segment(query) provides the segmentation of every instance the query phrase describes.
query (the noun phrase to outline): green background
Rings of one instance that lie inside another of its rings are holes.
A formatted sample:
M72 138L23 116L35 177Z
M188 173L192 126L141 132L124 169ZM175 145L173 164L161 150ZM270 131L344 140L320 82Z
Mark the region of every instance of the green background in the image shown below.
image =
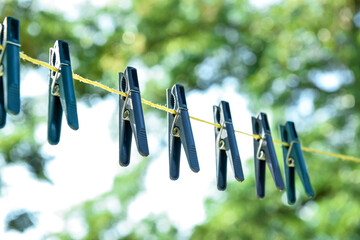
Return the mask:
M331 1L319 0L310 1L284 0L268 7L258 8L242 0L163 1L155 0L126 2L126 7L122 1L109 1L105 7L96 7L85 1L81 5L81 16L73 19L37 1L5 1L0 4L2 20L6 15L18 18L21 23L21 50L33 57L48 62L48 49L57 38L69 41L74 72L116 89L118 69L125 69L129 61L136 61L148 67L158 66L166 73L162 81L158 81L156 76L151 76L141 97L156 103L165 104L165 89L176 83L184 84L187 91L198 90L203 91L216 84L220 85L226 77L237 80L237 91L250 102L249 111L255 115L261 111L272 113L271 125L275 139L280 139L276 127L287 119L295 121L302 145L316 149L355 156L359 156L360 63L360 21L359 2L348 0ZM112 232L115 239L177 239L181 238L202 239L360 239L360 207L358 203L360 177L359 164L315 154L305 153L313 186L317 195L312 199L307 198L298 179L296 186L300 194L295 206L287 206L276 191L269 174L267 174L267 195L263 201L254 200L254 180L252 160L246 162L251 170L244 184L231 183L220 199L210 198L206 200L206 221L195 227L189 236L181 232L166 214L149 216L130 228L125 236L117 229L128 220L128 206L144 189L144 175L150 161L143 161L126 174L115 178L112 190L101 196L73 207L66 216L76 213L81 215L87 230L83 239L104 239L104 232ZM38 124L46 122L46 118L35 115L36 99L23 99L21 116L12 120L16 127L1 134L0 147L2 169L22 161L37 180L51 182L44 169L51 158L43 153L42 144L34 136L34 130ZM24 210L10 213L4 222L10 231L24 231L36 222L36 214ZM105 97L108 92L75 81L77 99L91 106L92 100ZM108 211L94 211L94 206L102 203L110 196L115 196L122 205L121 214ZM75 239L69 232L61 232L42 238L65 239ZM110 20L110 25L101 26L101 18ZM35 68L32 64L22 61L22 67ZM282 167L281 150L277 147L279 161ZM154 110L145 107L145 117ZM335 76L336 84L329 88L329 85ZM8 187L1 183L2 192ZM165 114L157 114L163 119Z

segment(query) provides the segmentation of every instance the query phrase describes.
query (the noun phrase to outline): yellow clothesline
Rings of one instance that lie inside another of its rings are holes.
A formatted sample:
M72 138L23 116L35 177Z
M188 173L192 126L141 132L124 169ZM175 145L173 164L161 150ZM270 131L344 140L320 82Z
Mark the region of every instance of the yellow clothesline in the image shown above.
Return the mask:
M302 151L307 152L314 153L337 158L344 160L356 162L360 162L360 158L355 157L346 155L327 152L309 148L305 147L301 147ZM79 75L73 73L73 78L81 82L95 86L103 89L109 92L115 93L124 96L128 95L127 94L118 90L113 89L109 87L98 82L87 79ZM47 63L31 57L20 51L20 58L26 61L33 63L33 64L43 66L54 71L58 71L58 69L54 67ZM156 104L142 98L142 103L154 108L174 114L177 112L164 106ZM208 124L215 126L220 128L221 126L217 124L204 120L191 116L190 117L191 119ZM252 137L260 140L261 136L248 133L238 130L234 130L235 132ZM289 146L289 144L281 141L274 140L272 141L276 144L285 146ZM0 44L0 50L4 49ZM2 73L0 73L0 76L2 76Z

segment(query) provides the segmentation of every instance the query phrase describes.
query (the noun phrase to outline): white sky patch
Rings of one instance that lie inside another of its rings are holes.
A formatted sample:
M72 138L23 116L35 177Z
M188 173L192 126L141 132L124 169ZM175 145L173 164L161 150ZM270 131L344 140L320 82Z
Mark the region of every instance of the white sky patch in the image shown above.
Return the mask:
M69 20L75 20L80 18L82 9L80 8L80 4L84 2L84 0L67 0L57 1L43 0L39 0L36 5L40 10L49 11L59 12L63 13L64 17L68 19Z
M308 116L313 113L314 109L315 93L314 91L310 90L303 90L301 94L298 102L297 111L302 117L304 117Z
M282 1L280 0L249 0L250 4L258 8L264 8L268 7L272 5L278 4Z
M105 14L101 14L103 15L98 16L98 24L101 31L106 33L107 34L113 34L115 30L116 27L114 22L110 15ZM102 1L95 1L98 2L104 2Z
M109 120L116 108L116 102L111 97L116 97L112 94L108 98L101 101L89 108L82 104L78 104L79 126L79 131L74 131L67 126L65 117L63 121L60 143L54 147L46 143L45 153L55 155L56 159L48 164L48 169L49 175L58 190L57 193L62 201L58 203L58 209L65 209L70 205L78 204L85 200L93 198L104 192L111 190L114 178L118 174L121 169L117 168L118 164L118 145L111 138L109 132ZM69 196L64 198L59 196Z
M317 86L326 91L331 92L336 91L341 85L340 79L338 78L336 74L330 73L322 73L324 74L319 74L315 83Z
M24 76L25 77L22 76L20 88L21 97L34 97L44 95L46 95L49 87L48 85L49 83L45 81L45 76L49 75L49 71L45 68L42 68L37 71L32 70L28 71Z
M315 69L310 71L309 72L309 77L314 84L319 88L324 91L331 92L337 91L342 85L346 85L352 83L354 80L354 76L352 72L348 69L336 69L328 71L322 71Z

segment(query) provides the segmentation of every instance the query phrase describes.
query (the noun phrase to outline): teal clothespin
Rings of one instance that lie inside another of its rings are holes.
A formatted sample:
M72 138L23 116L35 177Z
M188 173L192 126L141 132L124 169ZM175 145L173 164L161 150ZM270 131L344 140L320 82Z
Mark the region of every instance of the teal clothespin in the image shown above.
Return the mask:
M168 136L169 156L170 180L176 180L179 178L180 170L180 162L181 146L182 144L187 158L189 166L193 172L198 172L200 171L194 139L189 116L186 100L185 94L185 90L183 86L178 84L174 84L172 88L166 90L167 102L167 107L175 111L177 113L175 114L168 112Z
M62 116L64 110L68 124L73 130L77 130L79 128L77 112L77 108L72 73L68 43L61 40L57 40L53 48L50 48L50 57L49 61L51 66L60 70L56 71L50 70L49 93L48 123L48 142L53 145L57 145L60 139Z
M233 170L235 179L241 182L244 180L244 176L239 152L236 139L233 125L231 115L229 103L225 101L221 101L218 106L213 106L213 110L214 120L215 124L219 124L222 128L215 127L215 142L216 162L216 166L217 186L218 190L225 191L227 184L227 159L229 159L230 164Z
M255 178L256 192L259 199L263 199L265 196L265 180L266 166L267 164L271 174L276 186L279 190L283 190L285 188L281 173L273 142L269 123L267 117L266 113L259 113L257 117L252 117L252 122L253 134L258 135L262 138L260 139L253 139L254 149L254 158Z
M0 43L3 48L0 52L0 72L2 72L2 76L0 76L0 128L4 127L6 122L6 112L17 115L20 111L20 59L19 55L20 41L19 34L20 36L20 23L17 19L10 17L5 17L3 24L0 24Z
M132 138L134 134L135 141L138 151L141 155L145 157L149 155L149 151L146 130L141 99L140 89L137 72L136 68L130 67L128 66L123 73L119 72L119 90L125 93L128 93L126 97L119 95L119 143L119 162L121 166L128 166L130 162Z
M296 200L295 187L295 169L301 181L308 196L314 197L314 193L311 184L307 168L301 148L301 146L296 132L295 127L293 122L288 121L284 126L280 125L280 133L282 141L288 143L290 146L282 146L284 163L285 177L286 189L288 201L289 204L294 204Z

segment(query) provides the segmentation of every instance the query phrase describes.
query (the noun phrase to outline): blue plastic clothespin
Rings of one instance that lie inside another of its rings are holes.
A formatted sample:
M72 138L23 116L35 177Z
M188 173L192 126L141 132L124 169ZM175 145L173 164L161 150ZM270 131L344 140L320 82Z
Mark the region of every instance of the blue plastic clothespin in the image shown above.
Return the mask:
M59 70L57 71L50 70L49 89L48 125L48 142L53 145L57 145L60 139L62 119L62 114L64 110L68 125L75 131L79 128L76 102L70 57L70 53L68 43L62 40L57 40L55 43L53 48L50 48L49 55L49 64Z
M134 134L137 147L139 153L143 156L148 156L149 154L147 138L142 106L141 101L140 90L138 81L137 70L132 67L127 67L123 73L119 72L119 90L127 94L127 97L119 96L119 104L120 108L119 117L119 162L121 166L128 166L130 162L132 134Z
M265 166L267 162L269 169L276 186L280 190L284 190L284 185L276 154L275 151L270 129L266 113L260 113L256 118L252 116L252 122L253 134L258 135L262 138L260 139L254 139L254 154L255 176L256 190L258 198L263 199L265 196L265 178L266 168Z
M4 127L6 122L6 112L13 114L18 114L20 111L20 59L19 55L20 41L20 23L17 19L10 17L5 17L3 24L0 24L0 43L3 47L3 50L0 50L0 70L3 74L0 78L0 128Z
M229 158L236 180L243 181L244 179L240 156L238 149L232 121L229 103L225 101L221 101L219 106L213 106L213 110L214 120L215 124L221 125L221 129L215 126L215 139L216 159L217 181L217 188L220 190L226 190L227 181L227 158Z
M304 187L305 191L309 197L314 197L314 192L312 188L307 168L295 127L293 122L288 121L285 125L280 125L280 133L282 141L288 143L290 146L282 146L284 163L285 177L286 188L288 201L289 204L294 204L296 200L295 189L295 169Z
M175 84L171 90L167 88L167 107L175 111L177 114L168 113L168 132L169 154L170 179L175 180L179 179L180 163L181 144L182 142L188 161L188 163L192 171L196 172L200 171L195 144L192 131L185 95L185 91L183 85Z

